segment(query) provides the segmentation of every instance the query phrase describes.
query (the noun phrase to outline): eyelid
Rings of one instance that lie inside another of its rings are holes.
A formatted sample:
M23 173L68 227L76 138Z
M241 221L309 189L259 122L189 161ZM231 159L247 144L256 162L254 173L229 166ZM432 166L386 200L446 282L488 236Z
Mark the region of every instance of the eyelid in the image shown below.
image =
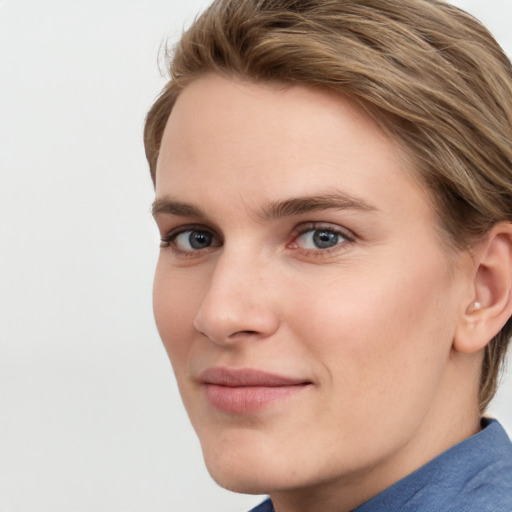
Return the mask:
M327 222L320 222L310 222L302 223L296 226L292 234L292 240L287 245L287 247L301 252L308 255L318 255L327 256L334 252L344 250L346 245L352 243L357 239L354 233L347 229L338 225ZM298 246L293 247L293 245L299 237L310 231L314 231L317 230L323 230L330 231L339 235L345 239L345 240L330 248L322 249L305 249Z
M202 254L207 251L222 245L222 239L213 229L201 224L190 224L186 225L181 225L169 230L166 234L161 236L160 248L172 248L173 253L180 256L194 256ZM173 243L178 236L188 231L205 231L209 233L220 242L214 245L200 249L188 251L181 250Z

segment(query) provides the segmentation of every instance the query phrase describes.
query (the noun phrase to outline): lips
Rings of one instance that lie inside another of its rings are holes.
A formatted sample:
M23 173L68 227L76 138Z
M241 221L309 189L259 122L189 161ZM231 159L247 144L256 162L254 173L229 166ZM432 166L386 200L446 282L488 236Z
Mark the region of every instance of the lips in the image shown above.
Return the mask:
M297 379L252 369L230 369L222 367L212 367L203 372L200 376L200 380L203 385L207 400L215 408L224 412L240 414L253 413L299 393L309 386L312 382L302 379Z

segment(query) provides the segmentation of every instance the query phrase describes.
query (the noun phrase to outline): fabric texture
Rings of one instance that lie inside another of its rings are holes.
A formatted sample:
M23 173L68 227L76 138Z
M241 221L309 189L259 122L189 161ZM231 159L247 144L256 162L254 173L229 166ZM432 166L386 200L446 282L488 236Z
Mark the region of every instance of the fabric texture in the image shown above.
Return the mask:
M352 512L512 512L512 444L505 431L496 420L483 419L482 424L483 429L477 434L456 445L358 507ZM274 512L271 500L267 500L249 512Z

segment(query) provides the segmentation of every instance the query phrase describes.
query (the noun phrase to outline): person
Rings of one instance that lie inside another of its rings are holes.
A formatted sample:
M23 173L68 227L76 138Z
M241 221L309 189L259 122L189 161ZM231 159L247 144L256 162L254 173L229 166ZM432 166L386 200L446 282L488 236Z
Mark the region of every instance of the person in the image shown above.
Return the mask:
M154 312L158 329L169 356L186 410L199 438L208 470L219 485L237 492L271 495L255 512L512 511L512 445L499 422L484 415L496 389L512 328L512 64L487 30L466 12L439 0L216 0L184 33L170 58L170 80L146 116L144 143L156 194L152 210L162 238L154 285Z

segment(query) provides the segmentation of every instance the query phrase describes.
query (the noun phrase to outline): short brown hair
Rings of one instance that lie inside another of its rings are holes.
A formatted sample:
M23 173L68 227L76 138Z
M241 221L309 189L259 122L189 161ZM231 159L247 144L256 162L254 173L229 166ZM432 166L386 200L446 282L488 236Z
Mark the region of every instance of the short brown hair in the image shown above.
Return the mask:
M485 27L469 14L440 0L216 0L183 35L170 58L170 80L147 115L144 136L145 149L153 180L163 131L176 99L184 87L199 76L212 72L247 80L301 84L333 90L353 99L395 137L412 157L419 176L432 195L441 229L450 246L456 249L467 249L500 221L512 221L512 69L509 59ZM480 386L480 411L484 412L496 391L499 374L512 332L512 323L511 318L485 349Z

